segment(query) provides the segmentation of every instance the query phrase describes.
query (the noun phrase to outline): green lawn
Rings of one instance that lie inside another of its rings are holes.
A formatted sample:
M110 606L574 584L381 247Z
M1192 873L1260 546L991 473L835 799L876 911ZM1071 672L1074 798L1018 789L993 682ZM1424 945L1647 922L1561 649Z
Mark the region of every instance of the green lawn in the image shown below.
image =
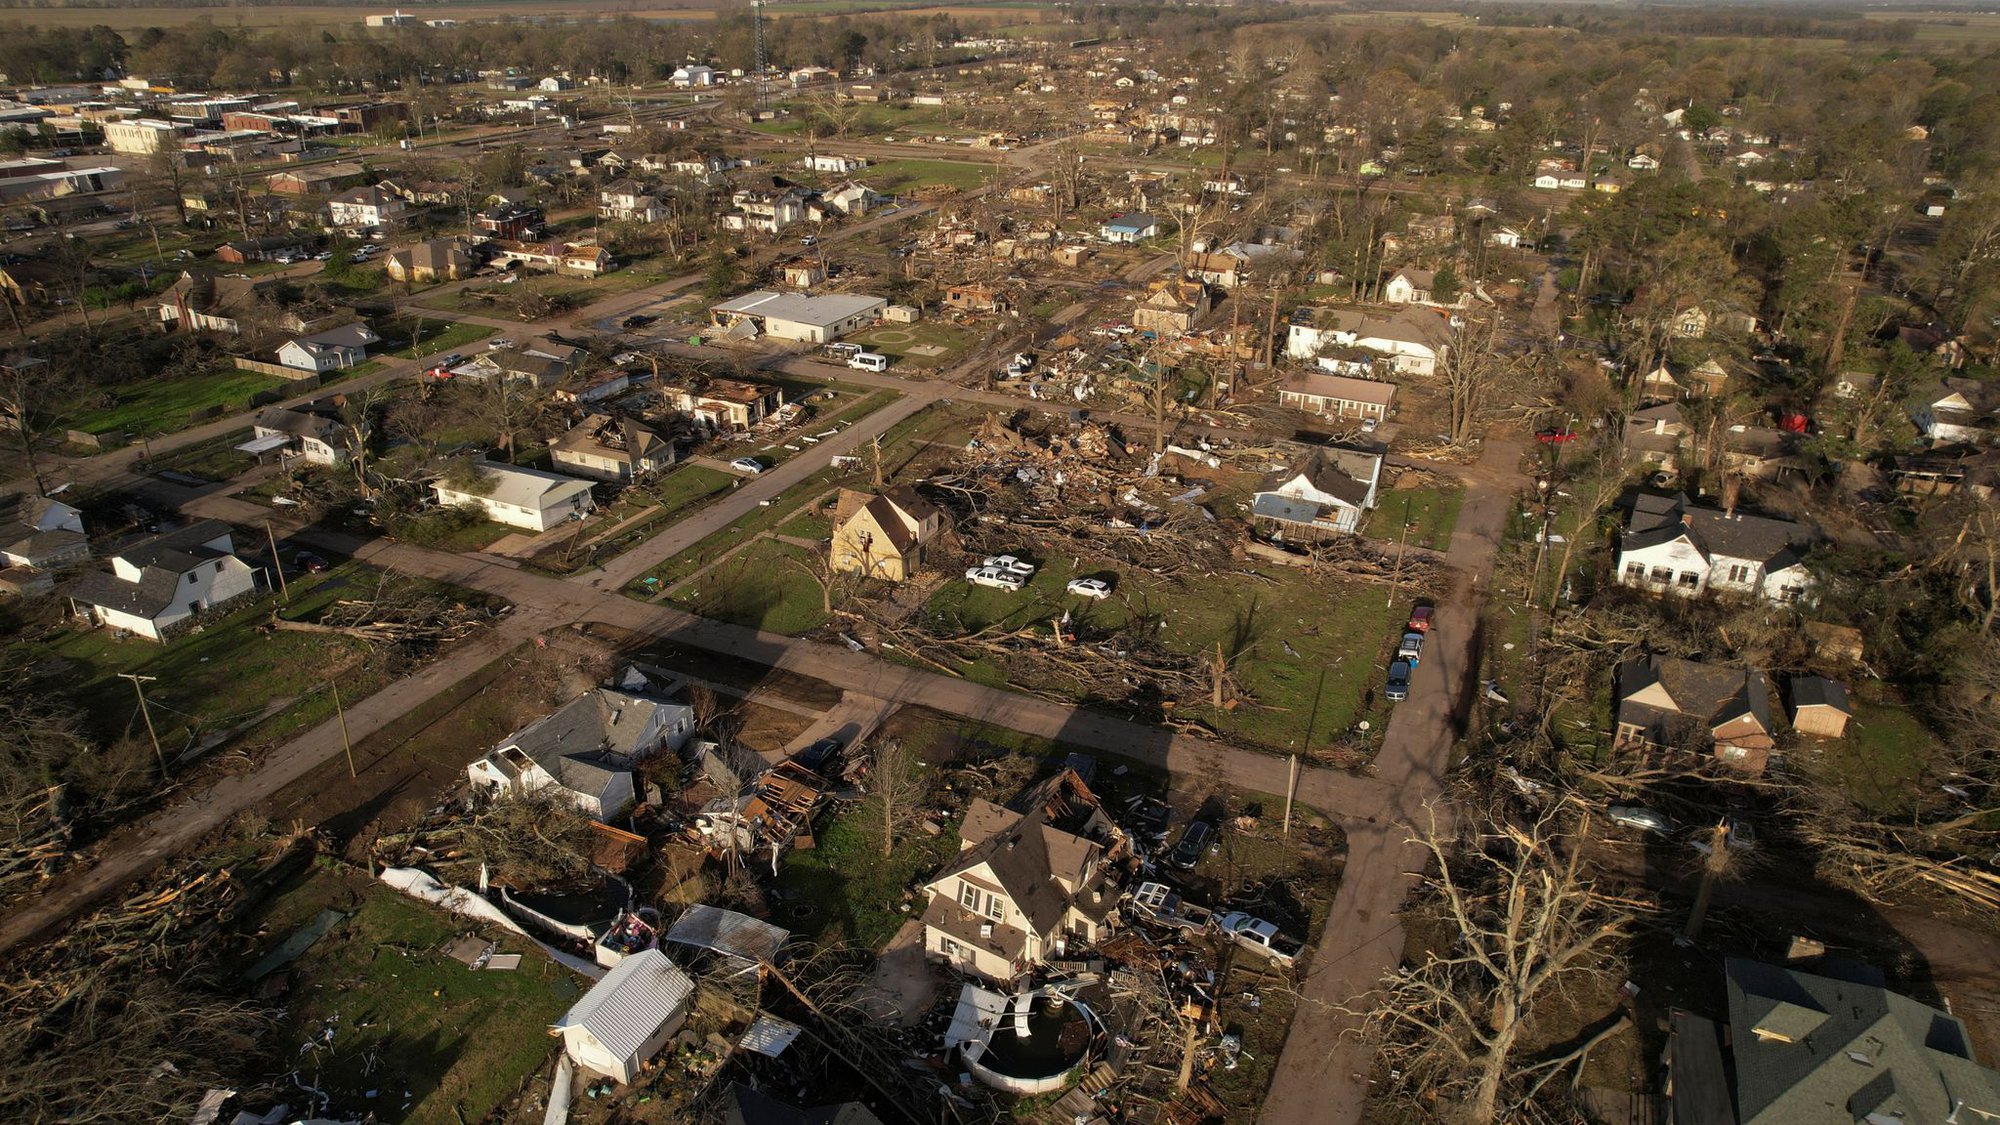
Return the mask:
M1393 489L1382 493L1376 510L1370 515L1366 530L1369 535L1382 540L1400 540L1405 522L1409 524L1407 544L1439 551L1447 550L1464 498L1463 488L1422 488L1409 490Z
M933 837L918 831L899 841L888 858L881 854L879 831L866 808L850 805L824 828L813 850L792 852L786 859L772 890L786 904L772 921L789 927L795 934L826 945L845 941L864 949L879 950L909 918L920 917L925 903L919 895L905 901L904 888L936 869L957 851L956 819L947 819L942 833Z
M332 705L322 686L337 673L348 698L357 700L385 683L391 674L384 661L370 659L371 647L360 640L335 635L257 630L276 606L276 597L262 596L220 621L164 645L141 639L116 639L108 628L64 632L48 646L50 653L72 664L62 677L100 738L145 737L131 683L116 674L131 673L156 677L145 691L163 749L170 759L210 732L238 729L256 745L272 744L333 714ZM365 596L375 583L375 571L350 563L313 576L292 578L287 618L309 619L341 596ZM264 544L239 537L238 548L262 552Z
M822 592L817 583L793 564L808 559L809 551L762 538L675 591L670 600L681 607L718 620L795 636L817 628L827 622Z
M661 506L668 515L676 514L696 506L711 496L729 489L738 478L731 474L699 465L682 465L663 476L628 492L628 496L637 492L649 502Z
M968 190L982 186L992 178L994 170L991 164L927 159L896 159L871 165L858 176L878 192L889 193L909 191L928 186L939 185Z
M486 326L433 319L397 319L384 326L381 333L388 340L402 342L406 345L385 353L390 356L407 359L433 356L460 349L493 335L496 329Z
M213 481L226 481L255 466L256 458L234 448L250 439L251 432L248 428L234 431L222 436L155 456L150 463L151 471L183 473Z
M1856 701L1845 739L1829 740L1801 737L1801 754L1810 769L1839 787L1864 808L1879 815L1890 816L1906 811L1917 794L1916 784L1934 758L1939 746L1931 732L1909 711L1887 703Z
M294 383L231 367L175 379L157 378L116 389L116 404L102 409L74 408L64 420L65 427L98 435L133 434L157 434L181 430L205 420L212 410L225 414L249 409L252 396L273 389L293 394Z
M1145 573L1098 565L1087 559L1073 571L1069 557L1048 558L1025 541L1014 553L1041 566L1027 588L1018 593L974 586L960 578L948 583L923 607L921 619L930 630L946 637L997 625L1011 629L1054 619L1067 607L1080 637L1112 635L1136 620L1153 620L1165 647L1194 657L1211 651L1220 640L1236 679L1251 700L1233 711L1214 711L1202 701L1176 712L1209 723L1233 738L1283 751L1303 746L1322 667L1327 673L1314 727L1313 745L1322 745L1381 707L1379 687L1390 642L1409 608L1410 592L1388 605L1387 590L1373 585L1345 585L1289 568L1259 568L1269 584L1216 574L1184 587ZM1072 575L1114 578L1114 597L1095 603L1063 592ZM969 677L987 683L1014 683L1063 690L1060 684L1038 685L999 665L983 664L960 669Z
M631 585L628 592L637 597L647 598L676 583L764 531L772 530L790 518L800 506L829 488L834 482L859 475L860 470L837 470L829 467L810 476L780 493L769 505L756 508L695 546L668 559Z
M331 1112L344 1118L369 1112L414 1125L446 1125L489 1118L529 1072L545 1065L559 1047L546 1032L588 985L519 936L501 935L500 950L524 954L519 970L474 972L440 952L445 944L476 925L405 897L358 872L318 869L245 921L248 929L260 928L269 936L248 955L252 961L326 908L349 914L293 964L294 981L279 1042L297 1044L331 1031L320 1047L295 1059L303 1079L331 1096Z
M976 336L974 331L941 321L927 321L909 325L883 325L849 337L850 342L866 345L872 350L897 359L897 368L939 368L949 366L957 361Z

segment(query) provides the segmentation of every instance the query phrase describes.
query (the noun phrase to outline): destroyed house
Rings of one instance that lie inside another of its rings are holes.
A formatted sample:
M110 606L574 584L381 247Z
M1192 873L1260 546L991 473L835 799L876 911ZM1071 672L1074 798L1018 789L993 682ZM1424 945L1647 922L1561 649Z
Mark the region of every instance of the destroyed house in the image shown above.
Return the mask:
M592 413L549 443L550 459L559 469L582 476L609 481L630 481L644 475L661 472L675 464L674 444L644 424L626 417Z
M923 917L926 955L966 972L1000 982L1012 981L1039 964L1099 941L1114 924L1128 852L1126 839L1079 776L1068 768L1030 789L1013 809L974 797L960 830L961 851L925 888L929 901Z
M1376 506L1383 456L1354 450L1326 448L1312 450L1266 484L1267 488L1256 493L1252 506L1253 521L1275 539L1299 538L1310 541L1332 534L1353 534L1358 528L1364 512Z
M603 821L623 813L635 799L631 767L662 750L678 750L693 730L693 712L688 706L656 697L608 688L596 688L503 740L492 752L467 767L473 786L520 794L556 786L586 814Z

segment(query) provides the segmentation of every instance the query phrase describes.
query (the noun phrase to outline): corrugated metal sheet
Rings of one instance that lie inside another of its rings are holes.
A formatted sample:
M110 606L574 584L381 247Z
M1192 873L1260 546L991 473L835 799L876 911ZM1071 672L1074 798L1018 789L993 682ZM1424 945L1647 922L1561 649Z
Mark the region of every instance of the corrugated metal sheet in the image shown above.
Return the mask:
M788 931L744 914L705 904L690 906L673 924L665 936L666 941L705 949L753 962L774 963L780 949L789 936Z
M615 1057L631 1059L652 1035L684 1009L695 988L692 980L659 950L646 950L625 958L585 994L559 1021L557 1028L583 1027Z

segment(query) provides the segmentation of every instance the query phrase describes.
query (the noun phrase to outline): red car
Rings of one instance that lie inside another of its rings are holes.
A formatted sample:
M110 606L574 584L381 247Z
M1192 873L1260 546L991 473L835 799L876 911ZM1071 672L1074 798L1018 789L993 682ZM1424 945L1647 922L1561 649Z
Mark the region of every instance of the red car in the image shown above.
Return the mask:
M1427 635L1431 629L1434 611L1434 607L1425 605L1414 607L1406 627L1406 631Z

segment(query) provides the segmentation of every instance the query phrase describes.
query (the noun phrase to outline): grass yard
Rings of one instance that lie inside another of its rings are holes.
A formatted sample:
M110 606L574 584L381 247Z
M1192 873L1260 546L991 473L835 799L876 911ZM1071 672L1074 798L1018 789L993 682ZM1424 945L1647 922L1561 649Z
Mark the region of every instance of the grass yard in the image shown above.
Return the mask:
M1400 540L1405 522L1409 524L1407 541L1409 545L1441 551L1447 550L1464 498L1463 488L1420 488L1416 489L1392 489L1382 493L1376 510L1369 516L1367 534L1382 540Z
M994 170L990 164L922 159L895 159L871 165L864 174L871 187L884 194L908 191L931 186L946 186L967 191L982 186L991 179Z
M682 608L715 619L789 635L799 635L817 628L827 621L821 588L811 577L797 569L794 560L802 562L811 555L805 549L762 538L675 591L669 599Z
M205 736L221 730L247 736L252 746L270 745L333 714L332 706L322 687L336 674L349 698L359 699L388 681L391 673L362 640L334 635L277 631L267 634L256 627L271 614L277 598L266 594L200 631L163 645L140 639L118 639L106 628L61 634L48 648L71 665L63 677L84 710L93 733L108 740L123 737L145 738L131 683L117 677L120 672L157 677L145 687L147 699L163 750L169 758L195 747ZM350 563L313 576L292 578L287 617L308 620L339 598L365 593L373 586L376 571Z
M955 364L977 336L972 330L939 321L926 321L908 325L883 325L852 336L848 340L895 359L897 368L940 369Z
M772 530L795 514L800 506L832 487L835 482L860 477L861 469L839 470L829 467L810 476L782 492L767 506L760 506L695 546L669 558L629 586L628 593L641 598L648 598L686 578L713 560L721 558L762 532Z
M629 490L627 496L638 495L663 508L669 516L697 506L715 494L728 490L738 478L732 474L698 465L681 465L658 479Z
M958 846L955 820L936 837L913 831L884 858L878 829L866 807L848 805L822 832L813 851L795 851L787 857L771 893L785 903L773 920L792 929L794 934L822 944L848 942L865 949L880 950L908 918L920 916L923 906L921 895L906 897L906 890L956 853Z
M1851 796L1861 807L1888 818L1907 811L1916 792L1916 784L1933 760L1939 747L1936 738L1910 711L1886 702L1854 700L1854 712L1844 739L1824 740L1802 736L1796 755L1814 772Z
M460 349L493 335L496 330L487 326L430 319L398 320L390 321L381 332L387 340L400 342L404 345L384 354L403 359L425 358Z
M256 465L255 457L237 450L236 446L250 440L251 429L234 430L225 435L157 455L149 463L150 471L179 473L219 482L229 480Z
M175 379L157 379L119 388L114 405L101 409L73 408L64 419L64 426L97 435L166 433L184 429L217 415L249 409L251 397L262 392L278 390L294 394L292 383L258 373L226 367L197 375Z
M295 1059L299 1080L330 1095L329 1112L345 1117L367 1113L416 1125L445 1125L486 1119L559 1049L546 1032L588 985L519 936L501 934L500 951L524 954L519 970L474 972L440 952L445 944L476 926L466 920L435 910L350 870L315 869L248 920L263 940L246 955L252 961L327 908L348 914L293 964L294 982L282 1031L284 1045L301 1044Z
M1153 619L1165 646L1191 656L1209 652L1219 641L1250 704L1219 712L1202 703L1176 712L1209 723L1229 737L1283 751L1299 749L1305 742L1323 667L1327 673L1314 724L1313 744L1322 745L1376 709L1388 649L1410 606L1408 595L1388 606L1385 591L1376 586L1344 585L1281 566L1257 570L1269 583L1214 576L1186 588L1142 573L1048 557L1029 541L1012 553L1041 565L1027 587L1019 593L974 585L961 579L946 583L923 608L920 619L932 632L951 637L997 625L1013 628L1051 620L1068 608L1080 637L1109 635L1137 621ZM1072 576L1114 578L1114 597L1097 603L1064 593ZM1024 682L1005 668L984 661L960 670L970 678L996 686Z

